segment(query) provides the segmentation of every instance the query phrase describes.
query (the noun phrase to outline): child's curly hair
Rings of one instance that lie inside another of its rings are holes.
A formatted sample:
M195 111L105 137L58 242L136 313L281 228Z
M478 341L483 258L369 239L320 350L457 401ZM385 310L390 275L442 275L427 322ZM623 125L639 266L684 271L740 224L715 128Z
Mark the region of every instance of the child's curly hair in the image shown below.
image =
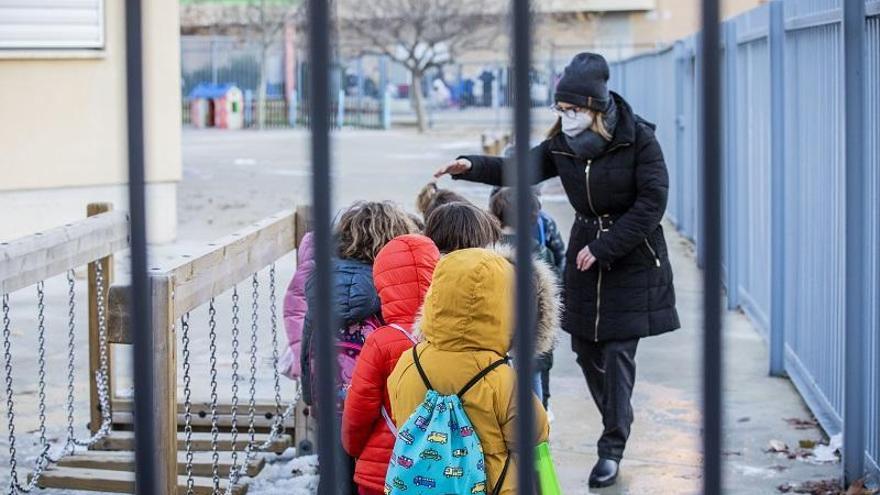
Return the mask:
M376 202L369 202L361 201L353 204L342 214L337 223L335 229L338 245L338 253L341 258L354 259L372 264L378 252L392 239L398 236L417 232L417 228L407 213L390 201Z

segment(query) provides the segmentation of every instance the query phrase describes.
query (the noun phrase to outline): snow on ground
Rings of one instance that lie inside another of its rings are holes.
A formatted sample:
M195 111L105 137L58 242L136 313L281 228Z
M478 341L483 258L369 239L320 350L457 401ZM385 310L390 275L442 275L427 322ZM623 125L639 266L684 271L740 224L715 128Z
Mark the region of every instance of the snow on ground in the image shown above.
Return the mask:
M289 449L283 455L268 454L264 456L268 463L256 478L248 481L249 487L249 493L264 495L310 495L316 493L318 481L318 469L316 456L295 457L295 449Z

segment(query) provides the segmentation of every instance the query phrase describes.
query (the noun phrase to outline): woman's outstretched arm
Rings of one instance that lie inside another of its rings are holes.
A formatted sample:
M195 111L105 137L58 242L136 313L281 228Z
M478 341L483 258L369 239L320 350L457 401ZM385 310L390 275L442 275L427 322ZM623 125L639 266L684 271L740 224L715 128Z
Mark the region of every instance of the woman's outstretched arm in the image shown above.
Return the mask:
M455 160L440 167L435 173L435 177L439 178L447 174L451 175L454 180L464 180L499 186L503 185L504 158L495 156L481 155L468 155L459 157ZM549 141L545 141L530 150L530 161L538 166L538 171L532 179L535 184L556 176L558 174L549 151Z

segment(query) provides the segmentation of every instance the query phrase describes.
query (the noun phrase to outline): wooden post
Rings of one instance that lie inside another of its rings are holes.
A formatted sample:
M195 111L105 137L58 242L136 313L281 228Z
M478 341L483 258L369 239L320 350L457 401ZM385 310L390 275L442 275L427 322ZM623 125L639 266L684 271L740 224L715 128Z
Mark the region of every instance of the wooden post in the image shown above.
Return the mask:
M158 457L154 461L157 486L165 494L173 495L177 493L177 410L176 387L176 335L174 329L174 300L173 277L166 274L151 274L150 280L152 307L152 320L151 337L153 341L154 361L153 388L155 412L149 418L135 418L135 422L152 422L154 436L153 440Z
M89 378L90 400L90 413L89 428L92 434L96 433L101 425L101 412L97 386L95 379L96 373L100 368L97 293L96 264L100 263L103 275L103 293L106 301L110 286L113 280L113 256L109 255L88 264L88 272L89 332ZM113 207L111 203L89 203L87 207L87 216L93 216L110 211ZM114 396L113 381L112 353L108 350L109 371L107 381L111 404Z

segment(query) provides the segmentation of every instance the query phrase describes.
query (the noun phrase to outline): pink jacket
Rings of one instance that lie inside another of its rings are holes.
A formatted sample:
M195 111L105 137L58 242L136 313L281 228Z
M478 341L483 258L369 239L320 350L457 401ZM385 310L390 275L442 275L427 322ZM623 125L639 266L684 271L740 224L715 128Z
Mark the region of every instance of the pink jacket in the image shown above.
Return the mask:
M301 346L304 320L307 310L307 305L305 291L306 282L314 268L314 257L313 236L309 231L303 238L297 253L297 264L296 271L286 291L283 308L283 318L289 346L279 364L280 371L292 379L299 379L301 372Z

